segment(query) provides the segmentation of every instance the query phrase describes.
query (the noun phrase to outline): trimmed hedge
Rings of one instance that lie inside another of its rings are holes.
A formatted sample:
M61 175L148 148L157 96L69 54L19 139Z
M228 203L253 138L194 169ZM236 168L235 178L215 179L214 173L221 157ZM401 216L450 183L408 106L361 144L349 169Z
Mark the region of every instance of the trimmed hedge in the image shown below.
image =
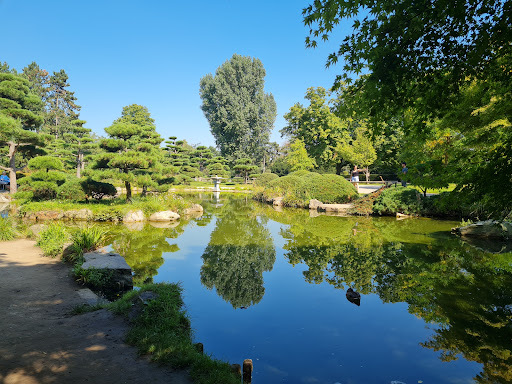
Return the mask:
M298 171L285 176L270 181L261 194L261 199L268 200L275 197L283 197L283 204L287 206L308 207L310 199L316 199L326 203L346 203L356 198L358 194L354 186L344 178L340 176L332 174L322 174L306 171Z

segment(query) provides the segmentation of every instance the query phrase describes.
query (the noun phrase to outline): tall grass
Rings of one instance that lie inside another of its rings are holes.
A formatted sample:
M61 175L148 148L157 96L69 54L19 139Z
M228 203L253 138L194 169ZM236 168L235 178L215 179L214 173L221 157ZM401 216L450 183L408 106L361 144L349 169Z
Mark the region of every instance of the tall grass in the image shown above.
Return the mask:
M0 241L8 241L13 239L17 237L17 234L15 224L10 218L1 218L0 216Z
M51 222L45 229L41 231L37 244L42 250L44 255L51 257L56 257L62 254L64 246L69 240L69 234L67 230L66 226L61 223L57 222Z
M63 260L74 262L82 258L83 254L96 249L102 245L103 245L107 237L107 231L104 229L93 225L91 226L83 227L77 230L72 234L71 239L72 243L69 247L67 251L63 256Z
M190 321L183 309L184 305L179 285L162 283L142 286L140 290L127 293L119 300L109 305L110 309L119 314L128 315L135 306L140 305L139 295L145 291L150 291L156 294L154 299L148 301L146 305L141 306L138 316L133 319L131 328L127 335L127 342L138 347L141 354L148 355L156 362L176 368L189 369L194 382L200 384L216 384L220 383L229 384L242 382L232 372L229 364L212 358L206 354L201 354L192 343L192 330L190 326Z

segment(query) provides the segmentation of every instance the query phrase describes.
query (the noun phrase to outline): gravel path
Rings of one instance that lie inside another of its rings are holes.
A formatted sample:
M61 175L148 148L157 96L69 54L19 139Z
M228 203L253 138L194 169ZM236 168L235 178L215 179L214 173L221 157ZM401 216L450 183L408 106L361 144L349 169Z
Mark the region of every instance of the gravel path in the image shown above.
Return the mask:
M187 372L175 372L157 366L144 358L138 357L135 349L123 343L123 336L127 329L127 324L123 319L103 310L71 317L70 311L84 301L78 293L80 287L70 278L70 267L57 260L43 257L33 240L17 240L0 243L0 384L78 384L82 383L135 384L143 383L190 384Z

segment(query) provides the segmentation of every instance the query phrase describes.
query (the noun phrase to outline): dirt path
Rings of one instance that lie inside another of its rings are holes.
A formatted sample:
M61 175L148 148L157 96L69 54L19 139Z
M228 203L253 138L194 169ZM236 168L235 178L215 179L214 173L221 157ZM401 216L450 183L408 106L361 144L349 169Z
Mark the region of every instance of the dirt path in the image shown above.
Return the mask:
M31 240L17 240L8 242L0 242L0 384L41 384L80 383L131 384L145 383L190 384L187 374L183 372L174 372L157 366L138 356L135 349L123 343L123 336L127 329L127 322L105 310L71 317L69 311L84 301L77 293L79 288L70 277L70 267L57 260L44 257Z

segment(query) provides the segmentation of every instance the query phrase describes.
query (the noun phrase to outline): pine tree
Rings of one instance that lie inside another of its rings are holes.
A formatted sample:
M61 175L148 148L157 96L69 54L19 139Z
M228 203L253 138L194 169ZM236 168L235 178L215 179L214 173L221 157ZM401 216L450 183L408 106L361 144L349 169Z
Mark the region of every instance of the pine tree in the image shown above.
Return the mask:
M123 181L125 185L128 201L131 201L133 182L145 186L156 183L151 176L157 176L160 163L160 154L159 145L162 141L161 137L155 130L155 126L146 107L133 104L123 108L122 116L109 127L104 129L110 137L101 141L100 146L105 152L98 154L95 158L92 168L96 170L96 175Z
M24 162L26 166L26 159L22 159L16 154L25 153L29 155L37 152L38 146L43 145L43 137L34 132L42 123L42 119L34 111L40 110L41 102L40 98L29 91L29 81L19 76L8 73L0 73L0 155L6 158L6 162L0 162L0 169L9 171L10 185L10 192L13 193L17 192L17 184L16 171L23 168L20 163Z

